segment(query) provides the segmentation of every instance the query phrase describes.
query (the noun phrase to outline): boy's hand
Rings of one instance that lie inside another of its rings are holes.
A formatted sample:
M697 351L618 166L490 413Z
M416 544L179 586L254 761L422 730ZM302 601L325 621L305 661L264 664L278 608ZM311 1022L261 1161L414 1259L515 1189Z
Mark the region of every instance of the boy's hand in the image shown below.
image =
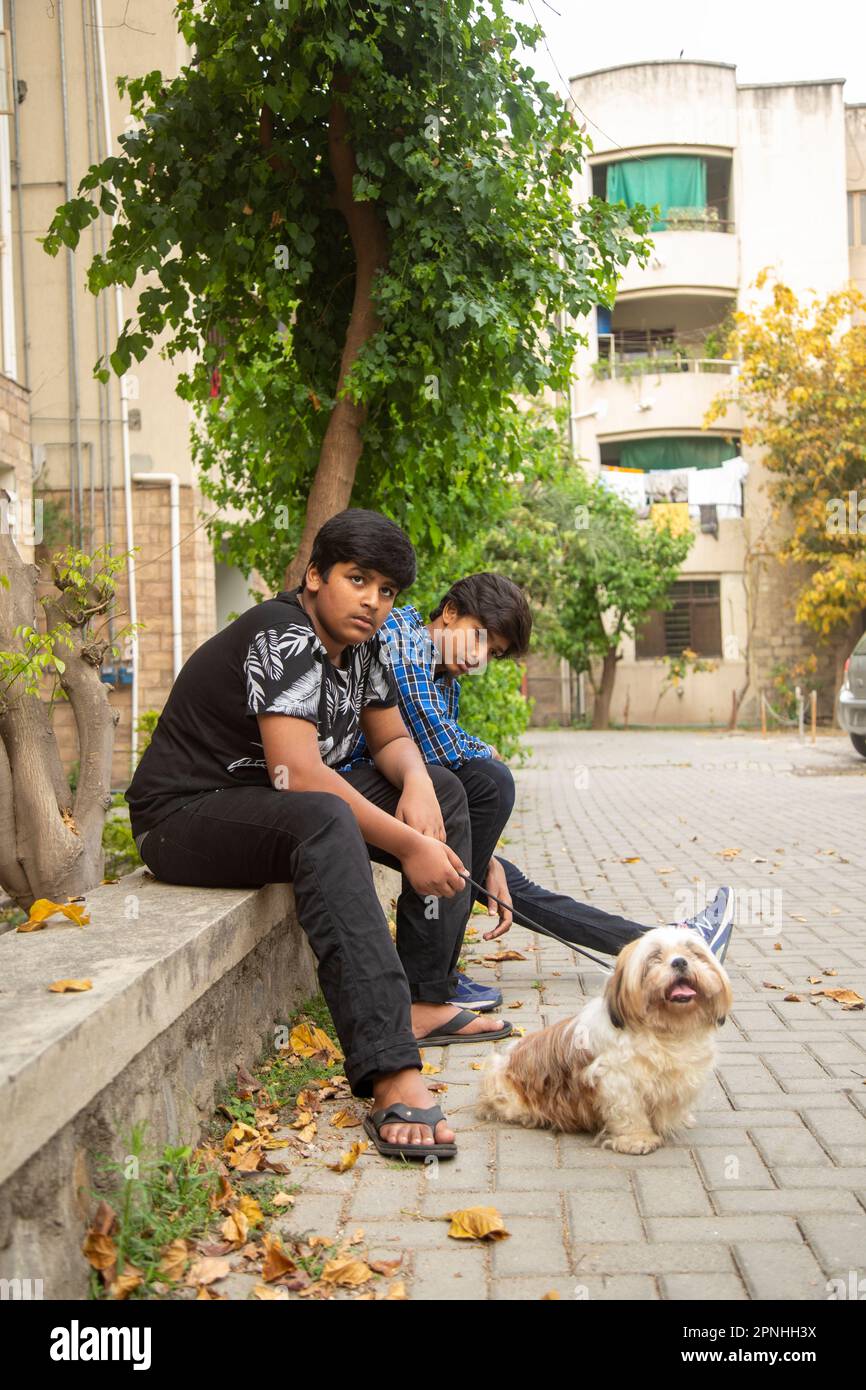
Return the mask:
M497 914L499 918L498 927L482 935L484 940L494 939L506 933L514 922L510 909L512 902L503 865L495 858L491 858L485 882L488 890L502 900L508 907L496 903L493 898L488 898L488 910L491 915Z
M503 761L501 755L494 745L488 743L488 747L490 748L492 756L495 760Z
M452 897L468 885L461 874L468 872L457 855L448 845L428 836L418 834L416 842L408 853L404 854L401 860L403 871L416 892L422 896Z
M396 818L421 834L445 842L446 834L440 806L433 783L427 773L416 779L407 777L404 782L401 796L394 813Z

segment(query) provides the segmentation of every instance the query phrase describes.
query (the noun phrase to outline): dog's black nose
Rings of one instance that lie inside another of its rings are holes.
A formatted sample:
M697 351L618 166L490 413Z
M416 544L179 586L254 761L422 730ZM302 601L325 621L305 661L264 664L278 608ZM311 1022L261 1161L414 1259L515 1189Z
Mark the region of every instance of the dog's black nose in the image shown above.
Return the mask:
M670 964L671 968L680 972L685 972L688 968L688 961L683 957L676 957L671 960Z

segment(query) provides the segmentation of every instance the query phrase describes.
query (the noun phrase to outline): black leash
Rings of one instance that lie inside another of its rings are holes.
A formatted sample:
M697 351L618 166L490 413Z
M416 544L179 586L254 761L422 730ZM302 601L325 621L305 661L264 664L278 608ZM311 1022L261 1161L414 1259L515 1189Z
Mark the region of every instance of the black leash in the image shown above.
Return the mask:
M538 933L547 936L575 952L585 956L609 973L613 973L614 967L585 949L559 937L553 932L537 923L513 906L504 902L486 888L479 884L468 874L460 874L464 879L487 897L493 900L510 911L515 919L522 919L521 924Z

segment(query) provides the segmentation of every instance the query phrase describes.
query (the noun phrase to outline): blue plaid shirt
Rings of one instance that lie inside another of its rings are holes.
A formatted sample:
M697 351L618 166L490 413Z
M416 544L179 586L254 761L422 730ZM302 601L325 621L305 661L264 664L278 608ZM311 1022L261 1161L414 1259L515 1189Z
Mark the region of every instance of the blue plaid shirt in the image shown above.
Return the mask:
M471 759L492 757L492 751L486 743L466 732L458 722L460 684L457 680L435 680L436 650L419 611L411 605L391 612L380 630L386 643L397 688L400 713L412 737L420 749L426 763L459 766ZM347 770L355 766L374 762L362 733L348 758L337 770Z

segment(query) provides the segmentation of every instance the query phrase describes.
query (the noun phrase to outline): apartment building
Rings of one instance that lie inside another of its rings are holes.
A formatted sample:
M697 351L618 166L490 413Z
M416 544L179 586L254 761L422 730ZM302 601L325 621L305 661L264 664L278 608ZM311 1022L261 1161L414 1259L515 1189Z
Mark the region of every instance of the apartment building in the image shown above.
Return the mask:
M569 410L574 456L641 510L670 506L696 537L675 587L673 609L651 615L638 637L624 641L611 714L614 722L725 724L750 670L743 718L754 717L761 687L769 688L773 668L816 650L824 689L823 714L832 710L835 655L793 620L796 574L773 559L780 536L770 517L761 458L741 448L742 414L733 407L709 430L701 429L706 410L737 368L719 352L720 332L733 307L756 308L770 293L750 288L760 269L771 265L798 295L826 295L851 281L866 287L866 106L845 106L842 79L738 85L735 65L708 62L665 61L631 64L577 75L570 81L574 101L587 118L594 148L574 193L578 204L592 195L662 208L651 232L655 249L646 267L627 266L613 307L580 324L590 342L578 357ZM689 647L716 669L687 676L678 691L663 686L670 657ZM558 670L548 666L541 716L561 718L550 700L561 681L563 714L572 690Z
M85 283L90 260L108 245L112 219L102 214L85 233L78 250L48 257L40 243L59 204L73 195L88 166L118 151L118 137L129 124L128 102L117 94L116 77L158 69L174 75L189 55L173 18L174 0L153 0L146 6L113 0L54 0L51 5L2 0L0 102L0 308L2 315L0 398L0 487L15 485L21 554L43 560L67 540L89 553L108 540L115 554L137 546L132 593L127 575L120 582L113 636L134 618L142 625L137 646L128 638L119 642L119 657L102 668L120 718L116 731L113 783L125 787L130 771L133 717L163 706L178 668L195 647L250 601L244 576L215 560L203 518L212 509L197 485L190 449L191 410L175 391L178 375L190 366L182 357L168 363L155 351L123 377L102 385L93 377L93 366L114 347L119 324L134 316L137 290L90 295ZM69 768L78 756L70 710L61 704L54 711L64 762Z

